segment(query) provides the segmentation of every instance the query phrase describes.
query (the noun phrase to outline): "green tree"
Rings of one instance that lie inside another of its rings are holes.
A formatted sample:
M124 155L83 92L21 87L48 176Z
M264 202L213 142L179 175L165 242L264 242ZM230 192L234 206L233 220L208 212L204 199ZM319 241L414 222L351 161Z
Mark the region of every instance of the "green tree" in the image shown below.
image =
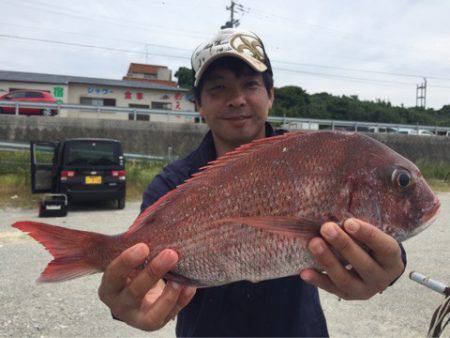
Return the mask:
M194 84L194 75L192 70L188 68L184 67L181 67L176 71L175 76L178 80L177 83L180 87L188 89L192 89Z
M302 88L295 86L286 86L279 88L275 88L275 98L274 105L272 109L272 114L278 116L299 117L304 117L307 110L306 109L310 102L309 95Z

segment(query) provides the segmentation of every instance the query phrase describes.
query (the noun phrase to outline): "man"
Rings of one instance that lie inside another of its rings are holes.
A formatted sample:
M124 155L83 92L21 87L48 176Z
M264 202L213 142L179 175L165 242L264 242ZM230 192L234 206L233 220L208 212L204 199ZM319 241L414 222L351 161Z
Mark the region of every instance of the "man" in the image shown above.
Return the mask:
M166 248L141 271L131 274L137 266L144 263L150 249L142 243L128 249L112 262L105 272L99 291L100 298L110 307L113 316L135 327L150 331L159 329L178 314L177 336L327 336L328 332L318 296L317 286L344 299L366 299L383 290L399 277L404 270L405 258L404 252L395 240L371 225L354 219L346 220L344 229L329 221L321 227L322 238L313 238L308 247L324 268L327 274L310 269L301 270L300 275L255 283L244 281L222 286L197 290L171 282L165 284L162 277L177 264L178 257L175 251ZM210 128L199 147L186 158L168 165L150 184L144 195L142 210L197 172L199 168L236 147L254 140L279 134L265 121L274 99L272 72L270 63L260 39L252 33L230 29L226 29L219 32L216 38L210 42L197 48L192 57L192 66L195 73L195 99L200 113ZM347 269L341 265L333 253L332 248L348 261L353 269ZM371 255L367 254L357 243L361 243L371 249Z

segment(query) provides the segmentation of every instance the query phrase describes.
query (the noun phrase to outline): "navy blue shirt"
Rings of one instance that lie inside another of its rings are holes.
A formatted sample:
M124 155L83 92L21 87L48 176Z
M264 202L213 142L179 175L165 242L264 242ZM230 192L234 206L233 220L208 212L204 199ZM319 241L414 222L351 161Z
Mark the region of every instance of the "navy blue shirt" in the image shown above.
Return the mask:
M326 323L319 299L317 288L302 281L298 275L279 279L254 283L243 281L222 286L199 289L191 302L179 313L177 322L176 333L178 337L207 336L219 336L223 337L240 336L274 336L321 337L328 336ZM216 159L216 151L211 132L208 132L197 149L185 158L174 162L165 167L162 172L153 179L143 196L142 211L168 192L186 180L209 162ZM266 137L282 134L284 131L275 131L267 122L266 127ZM406 263L406 256L402 246L402 259Z
M197 336L310 336L318 337L328 336L325 318L320 305L317 288L302 281L299 276L283 278L255 283L243 281L222 286L198 289L193 299L178 315L176 333L178 337ZM145 209L156 201L162 196L183 182L202 167L217 157L212 135L209 131L197 149L185 158L174 162L165 167L163 171L153 179L144 195L141 210ZM270 137L282 133L282 131L274 131L268 123L266 129L266 136Z

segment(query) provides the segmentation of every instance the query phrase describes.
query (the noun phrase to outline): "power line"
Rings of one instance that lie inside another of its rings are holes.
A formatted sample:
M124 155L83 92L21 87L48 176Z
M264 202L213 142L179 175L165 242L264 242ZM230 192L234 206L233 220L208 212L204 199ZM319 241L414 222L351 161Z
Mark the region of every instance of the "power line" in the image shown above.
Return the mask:
M149 53L145 51L139 51L121 48L117 48L104 46L98 46L90 44L74 43L55 40L47 39L33 38L14 35L0 34L0 38L4 38L38 42L54 44L65 46L88 48L113 52L131 53L135 54L156 56L181 59L190 60L190 56L182 56L158 53ZM390 84L406 86L410 86L414 85L411 83L395 81L355 77L350 76L308 71L279 67L274 67L274 70L277 70L286 72L303 74L327 78L332 78L376 84L383 85ZM450 87L440 86L429 86L431 87L446 88L450 88Z
M193 49L188 49L176 47L165 45L156 44L142 41L131 40L127 39L117 38L98 36L90 34L81 33L62 30L52 27L48 28L43 27L29 26L21 25L14 23L4 22L0 21L0 25L9 25L23 28L27 28L35 30L39 29L41 30L45 30L67 34L82 36L93 38L102 39L102 40L107 39L114 41L119 41L141 45L146 45L155 47L162 48L191 52Z
M260 19L266 20L272 18L282 19L284 23L291 23L292 26L297 27L300 25L310 26L311 27L320 29L335 35L339 35L341 38L354 41L367 43L381 45L388 45L397 49L401 49L403 51L412 47L408 45L403 45L396 43L388 43L384 40L380 40L360 34L356 34L352 32L344 31L340 30L336 28L307 22L302 22L295 18L277 15L278 14L270 13L254 7L249 8L249 15L253 16Z
M144 26L133 24L127 24L121 23L119 19L99 14L95 18L82 15L78 14L73 14L78 12L76 11L67 12L65 8L59 7L63 10L57 10L53 8L58 8L58 6L52 5L46 4L48 3L31 2L27 0L22 0L20 4L36 8L37 10L41 10L48 14L55 14L59 16L65 16L89 21L98 22L102 22L116 26L118 26L135 30L136 28L141 30L148 31L155 33L154 30L160 30L166 33L171 32L180 35L198 38L198 37L205 38L210 37L208 36L184 29L180 30L167 29L167 27L163 27L149 24L147 23L142 23L146 26ZM6 2L14 6L17 6L17 3L6 0L1 1ZM187 34L192 33L194 34Z
M314 67L332 69L357 72L368 73L396 76L403 77L420 78L424 77L423 75L415 74L398 73L394 72L379 71L363 69L352 68L333 66L304 63L301 63L285 61L273 60L272 63L280 63L292 65L297 65L301 66ZM450 78L430 76L425 76L430 79L443 80L450 81Z
M323 73L298 70L293 69L283 68L274 67L274 70L296 73L304 74L322 77L329 78L334 78L350 80L354 81L371 83L386 84L404 85L408 86L412 86L415 84L411 83L403 82L386 80L372 79L366 78L354 77L342 75Z
M390 72L379 71L360 69L321 65L278 60L274 60L271 62L293 65L297 65L309 67L315 67L332 69L365 73L369 73L385 75L420 78L425 77L430 79L450 81L450 78L432 76L420 74L406 74ZM191 50L168 46L153 44L145 42L140 42L122 39L115 39L118 40L122 40L126 42L137 43L145 45L151 45L157 47L176 49L187 51ZM22 3L27 1L29 5L36 6L48 6L45 8L37 8L49 12L48 3L36 1L31 2L28 0L22 0ZM96 21L94 19L87 17L64 12L58 12L53 10L54 13L70 16L87 20ZM245 7L233 1L232 1L239 9L248 13L250 9L254 10L256 9ZM108 16L100 15L109 19L105 20L101 20L110 23L118 24L116 20L110 17ZM132 28L138 28L146 30L150 30L148 28L134 25L130 26L119 24L125 27ZM291 20L290 18L277 15L270 13L271 16ZM52 8L61 8L66 12L66 8L52 5ZM332 29L325 26L315 25L327 29ZM71 34L76 34L83 35L81 33L65 32ZM166 29L162 27L152 26L158 29ZM336 30L338 32L349 34L349 33ZM265 12L258 9L255 11ZM109 22L113 19L115 22Z
M117 52L131 53L144 55L147 54L155 56L160 56L165 57L185 59L190 59L189 57L155 53L149 53L138 51L127 49L110 47L102 46L98 46L87 44L76 43L72 43L54 40L33 38L19 36L11 35L0 34L0 37L7 38L22 40L34 41L48 43L56 44L66 46L71 46L87 48Z
M315 64L294 62L279 60L272 60L273 65L277 63L298 66L331 69L355 72L395 76L402 77L419 78L423 78L423 75L415 74L410 74L391 72L362 69ZM4 22L0 22L3 25L10 25L24 28L49 30L49 31L82 36L87 36L93 38L105 39L105 37L96 36L91 34L82 34L84 33L66 31L55 28L50 28L31 26L20 25L15 23ZM171 49L180 51L191 52L191 49L182 48L165 45L155 44L147 42L125 39L113 38L107 37L107 39L124 42L138 44L145 46L151 46L159 48ZM430 79L450 81L450 78L431 76L425 76ZM102 49L103 47L95 46ZM133 52L128 50L127 52Z

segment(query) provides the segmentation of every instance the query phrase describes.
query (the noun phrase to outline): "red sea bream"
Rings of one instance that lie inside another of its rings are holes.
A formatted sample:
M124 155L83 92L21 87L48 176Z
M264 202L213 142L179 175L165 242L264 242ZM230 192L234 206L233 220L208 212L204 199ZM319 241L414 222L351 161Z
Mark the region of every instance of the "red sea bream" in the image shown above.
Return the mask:
M349 217L356 217L375 225L401 242L416 234L429 225L439 208L439 202L414 164L386 146L371 138L357 133L314 132L310 133L292 133L255 141L227 154L215 161L144 211L126 232L113 236L75 230L34 222L17 222L13 226L27 233L46 247L54 257L37 281L52 282L65 280L104 270L111 261L127 248L139 242L148 244L150 252L149 260L164 248L172 248L178 252L180 259L176 267L167 275L167 279L202 287L221 285L241 280L259 281L298 274L299 270L307 267L320 268L307 249L308 240L318 235L321 224L329 220L341 223Z

